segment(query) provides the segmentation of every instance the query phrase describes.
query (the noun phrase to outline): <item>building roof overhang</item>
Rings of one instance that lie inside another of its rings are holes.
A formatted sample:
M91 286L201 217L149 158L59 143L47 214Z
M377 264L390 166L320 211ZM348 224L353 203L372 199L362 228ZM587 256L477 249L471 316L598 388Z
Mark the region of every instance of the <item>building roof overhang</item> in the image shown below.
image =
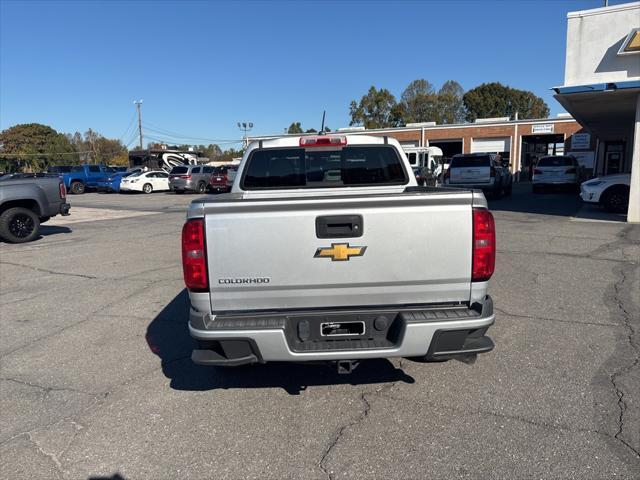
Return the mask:
M637 97L640 93L640 80L604 83L587 85L554 87L556 100L585 128L602 139L618 139L625 136L635 121L635 117Z

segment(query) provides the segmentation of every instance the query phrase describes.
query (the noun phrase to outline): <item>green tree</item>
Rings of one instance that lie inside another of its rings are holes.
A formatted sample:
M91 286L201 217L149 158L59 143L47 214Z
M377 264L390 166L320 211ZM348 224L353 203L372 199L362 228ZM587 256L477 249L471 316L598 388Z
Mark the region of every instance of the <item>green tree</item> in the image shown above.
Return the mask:
M465 116L465 110L463 101L464 91L459 83L452 80L447 80L442 86L437 95L437 104L436 109L437 113L437 117L436 121L440 124L451 124L464 122Z
M237 150L233 148L230 148L230 149L223 151L221 156L217 159L217 161L221 161L230 162L235 158L243 157L242 156L245 150L239 149Z
M434 91L432 86L426 79L418 79L413 81L406 87L401 96L401 100L398 108L394 112L396 117L400 117L403 123L437 121L437 96Z
M402 119L395 114L397 103L395 97L385 88L378 90L375 86L371 86L366 95L361 98L359 102L352 101L350 105L350 112L351 120L350 125L364 125L366 129L375 128L385 128L399 125Z
M481 85L464 94L463 101L466 111L467 120L473 121L479 118L508 116L512 119L517 111L519 118L525 119L538 118L547 118L550 112L548 107L544 101L529 91L515 89L496 82Z
M304 132L301 126L301 122L296 122L294 123L293 123L288 127L287 132L289 134L299 134Z
M2 169L9 171L38 171L44 169L49 165L75 163L79 160L73 146L67 137L48 126L35 123L29 124L18 124L0 132L0 137Z
M120 162L122 157L129 153L126 148L118 139L109 139L90 128L83 135L78 132L66 136L72 144L78 153L79 161L85 163L103 163L108 164L113 163L113 159L117 157Z

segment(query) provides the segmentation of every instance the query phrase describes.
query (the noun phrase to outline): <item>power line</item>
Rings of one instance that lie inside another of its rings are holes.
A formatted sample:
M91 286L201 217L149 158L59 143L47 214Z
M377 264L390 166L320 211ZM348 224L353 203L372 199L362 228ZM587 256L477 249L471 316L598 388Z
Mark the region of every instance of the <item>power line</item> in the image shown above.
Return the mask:
M84 154L91 153L91 151L83 151L81 152L54 152L32 153L0 153L0 156L6 157L21 156L36 156L59 155L79 155Z
M232 139L216 139L187 135L168 130L153 124L149 122L144 122L145 129L153 131L159 134L178 139L194 140L198 140L207 141L215 143L222 142L229 142L238 143L242 140Z
M149 139L166 144L181 144L196 145L189 142L181 141L177 141L174 139L153 135L147 133L145 138ZM242 143L241 139L235 141L215 142L215 145L227 145L238 144Z
M123 134L119 137L121 144L124 140L125 136L127 136L129 132L129 131L133 124L135 119L136 112L134 111L131 117L128 125L126 129Z

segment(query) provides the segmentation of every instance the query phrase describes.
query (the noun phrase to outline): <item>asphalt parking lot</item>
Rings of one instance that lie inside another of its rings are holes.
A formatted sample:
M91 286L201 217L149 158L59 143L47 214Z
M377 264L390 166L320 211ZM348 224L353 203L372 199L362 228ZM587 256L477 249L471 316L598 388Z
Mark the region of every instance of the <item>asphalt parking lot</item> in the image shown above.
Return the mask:
M497 321L489 332L497 349L472 361L423 364L403 359L364 362L352 375L342 376L325 366L272 364L224 370L196 366L189 360L191 344L186 325L187 297L181 280L180 235L185 206L195 196L89 194L71 197L72 215L45 224L40 240L24 245L0 244L0 477L9 479L282 478L328 479L357 478L640 478L640 229L580 206L575 196L564 194L532 195L527 188L516 186L513 198L491 201L498 229L498 265L489 290L497 308Z

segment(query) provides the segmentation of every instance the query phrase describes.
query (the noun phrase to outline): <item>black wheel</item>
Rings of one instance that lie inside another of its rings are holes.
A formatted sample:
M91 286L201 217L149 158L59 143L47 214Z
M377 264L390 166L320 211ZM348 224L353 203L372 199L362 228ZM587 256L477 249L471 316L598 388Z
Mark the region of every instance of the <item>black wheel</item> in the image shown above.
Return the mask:
M11 243L22 243L32 241L38 234L40 224L39 217L32 211L26 208L18 207L6 209L0 216L0 237Z
M70 189L71 193L76 194L83 194L85 191L85 186L82 182L78 181L75 181L71 183Z
M142 189L143 193L148 194L152 193L153 192L153 188L151 184L147 183L145 184L144 184Z
M206 183L202 182L198 183L197 192L201 194L206 193L207 187Z
M629 198L629 187L623 185L619 185L608 188L602 195L601 202L609 212L618 213L626 213L628 208Z
M182 190L174 190L175 194L182 194L185 192Z

